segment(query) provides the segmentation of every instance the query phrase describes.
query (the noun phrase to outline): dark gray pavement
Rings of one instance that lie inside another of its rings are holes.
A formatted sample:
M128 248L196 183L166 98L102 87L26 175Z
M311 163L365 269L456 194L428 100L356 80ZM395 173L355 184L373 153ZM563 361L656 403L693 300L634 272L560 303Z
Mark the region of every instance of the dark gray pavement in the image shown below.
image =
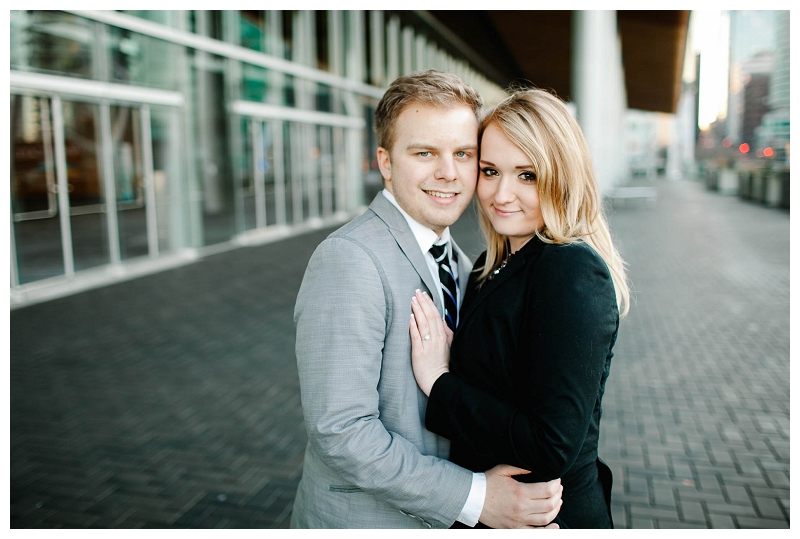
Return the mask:
M287 528L305 444L293 347L292 309L305 266L315 246L331 231L324 230L281 242L219 254L188 266L10 312L10 527ZM619 528L780 528L789 526L789 214L707 192L697 183L660 181L655 202L630 201L613 208L612 231L630 268L636 302L622 326L604 402L601 453L614 471L613 511ZM474 255L481 250L474 221L463 217L453 230L465 250Z

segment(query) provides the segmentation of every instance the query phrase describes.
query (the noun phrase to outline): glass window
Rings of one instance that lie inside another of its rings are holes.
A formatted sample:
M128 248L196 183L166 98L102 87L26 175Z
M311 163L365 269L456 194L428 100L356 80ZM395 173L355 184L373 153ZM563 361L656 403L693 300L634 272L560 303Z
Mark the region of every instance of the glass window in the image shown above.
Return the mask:
M224 70L226 59L211 54L199 52L194 57L191 109L190 116L192 122L191 135L194 139L189 143L192 153L191 158L195 160L197 175L195 189L202 194L202 217L204 238L203 245L210 245L230 240L235 232L234 190L229 139L231 135L231 127L225 99L226 86Z
M70 217L73 246L73 256L76 271L109 263L108 239L105 209L105 197L100 166L101 144L99 107L91 104L67 101L63 101L63 111L69 192Z
M292 56L293 22L295 10L287 10L281 11L283 38L283 55L284 59L291 60Z
M329 51L328 32L328 11L319 10L315 12L316 22L315 26L316 32L316 67L321 70L330 71Z
M184 247L184 240L181 235L184 204L181 204L182 196L182 186L181 179L185 177L185 168L183 154L181 148L181 136L180 117L177 109L150 106L153 171L153 184L156 206L156 219L158 231L159 252L174 250Z
M376 53L372 49L371 31L373 33L372 22L373 22L368 11L364 13L363 21L364 29L362 36L362 45L364 52L363 82L369 83L373 78L372 69L372 56Z
M17 258L17 268L20 284L58 275L64 274L63 255L56 189L56 179L49 99L11 94L11 204L13 216L13 229Z
M117 82L176 91L180 91L179 64L186 51L184 47L115 27L110 27L110 48L111 80Z
M241 99L258 102L269 102L269 96L271 88L271 81L275 78L269 76L269 72L265 68L245 63L240 63L242 76L241 91Z
M89 78L93 76L92 70L93 64L92 44L94 40L93 25L90 21L70 14L56 11L25 11L16 13L10 18L11 26L11 33L15 40L15 50L11 55L11 68L48 73L64 74L75 77Z
M178 27L176 14L177 13L171 10L121 10L121 12L127 14L146 20L172 27Z
M120 251L121 259L131 258L148 254L148 241L144 181L143 152L141 136L141 117L138 108L113 106L110 111L115 185L116 193Z
M365 129L363 139L362 156L362 168L364 193L365 201L369 204L374 197L383 187L382 176L379 169L377 159L377 134L371 129ZM363 109L364 119L367 126L372 126L374 122L374 114L377 107L377 100L365 99Z
M249 49L261 52L265 52L264 48L266 23L265 18L265 12L260 10L243 10L239 12L240 14L240 45Z

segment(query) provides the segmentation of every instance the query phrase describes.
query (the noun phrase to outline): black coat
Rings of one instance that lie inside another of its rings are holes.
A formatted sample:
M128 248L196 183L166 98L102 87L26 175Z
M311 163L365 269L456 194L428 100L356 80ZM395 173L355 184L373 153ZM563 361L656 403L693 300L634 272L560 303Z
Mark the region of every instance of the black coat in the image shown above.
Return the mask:
M480 288L475 285L476 271L471 275L451 353L450 372L438 378L432 389L426 412L426 428L451 440L451 461L473 471L485 471L500 463L509 464L532 471L516 479L526 482L540 482L562 477L564 503L556 522L568 528L612 528L610 509L611 471L597 456L601 402L620 321L614 287L608 268L599 255L587 244L552 245L535 237L509 259L508 265ZM475 263L477 269L483 265L485 253Z

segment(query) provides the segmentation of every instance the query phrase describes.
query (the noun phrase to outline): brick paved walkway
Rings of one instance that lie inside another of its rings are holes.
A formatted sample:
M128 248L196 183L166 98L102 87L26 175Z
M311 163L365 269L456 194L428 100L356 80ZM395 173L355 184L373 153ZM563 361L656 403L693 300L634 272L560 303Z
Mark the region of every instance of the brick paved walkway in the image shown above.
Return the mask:
M789 520L789 214L705 191L698 183L663 183L654 206L620 205L612 218L612 229L629 264L636 300L628 318L623 321L604 400L601 451L616 475L613 494L615 523L622 528L786 528Z
M11 312L10 397L10 527L157 527L200 528L287 527L305 443L293 350L292 308L304 267L313 250L329 229L287 241L229 252L177 269ZM655 204L620 204L612 217L612 229L629 264L638 302L622 326L606 392L601 451L615 473L613 505L617 527L775 528L789 526L789 214L706 192L697 184L659 182ZM468 253L480 251L474 222L464 218L453 230Z

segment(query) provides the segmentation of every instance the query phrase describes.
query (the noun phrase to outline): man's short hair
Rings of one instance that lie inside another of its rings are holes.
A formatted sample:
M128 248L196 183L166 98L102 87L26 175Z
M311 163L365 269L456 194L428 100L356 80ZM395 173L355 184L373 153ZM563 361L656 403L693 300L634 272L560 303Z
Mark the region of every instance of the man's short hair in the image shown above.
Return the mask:
M482 98L473 88L465 83L457 75L431 70L426 70L397 78L385 92L377 106L373 128L377 134L378 146L390 151L394 140L394 125L401 112L411 103L418 103L445 108L462 105L469 107L474 113L479 122L483 105Z

